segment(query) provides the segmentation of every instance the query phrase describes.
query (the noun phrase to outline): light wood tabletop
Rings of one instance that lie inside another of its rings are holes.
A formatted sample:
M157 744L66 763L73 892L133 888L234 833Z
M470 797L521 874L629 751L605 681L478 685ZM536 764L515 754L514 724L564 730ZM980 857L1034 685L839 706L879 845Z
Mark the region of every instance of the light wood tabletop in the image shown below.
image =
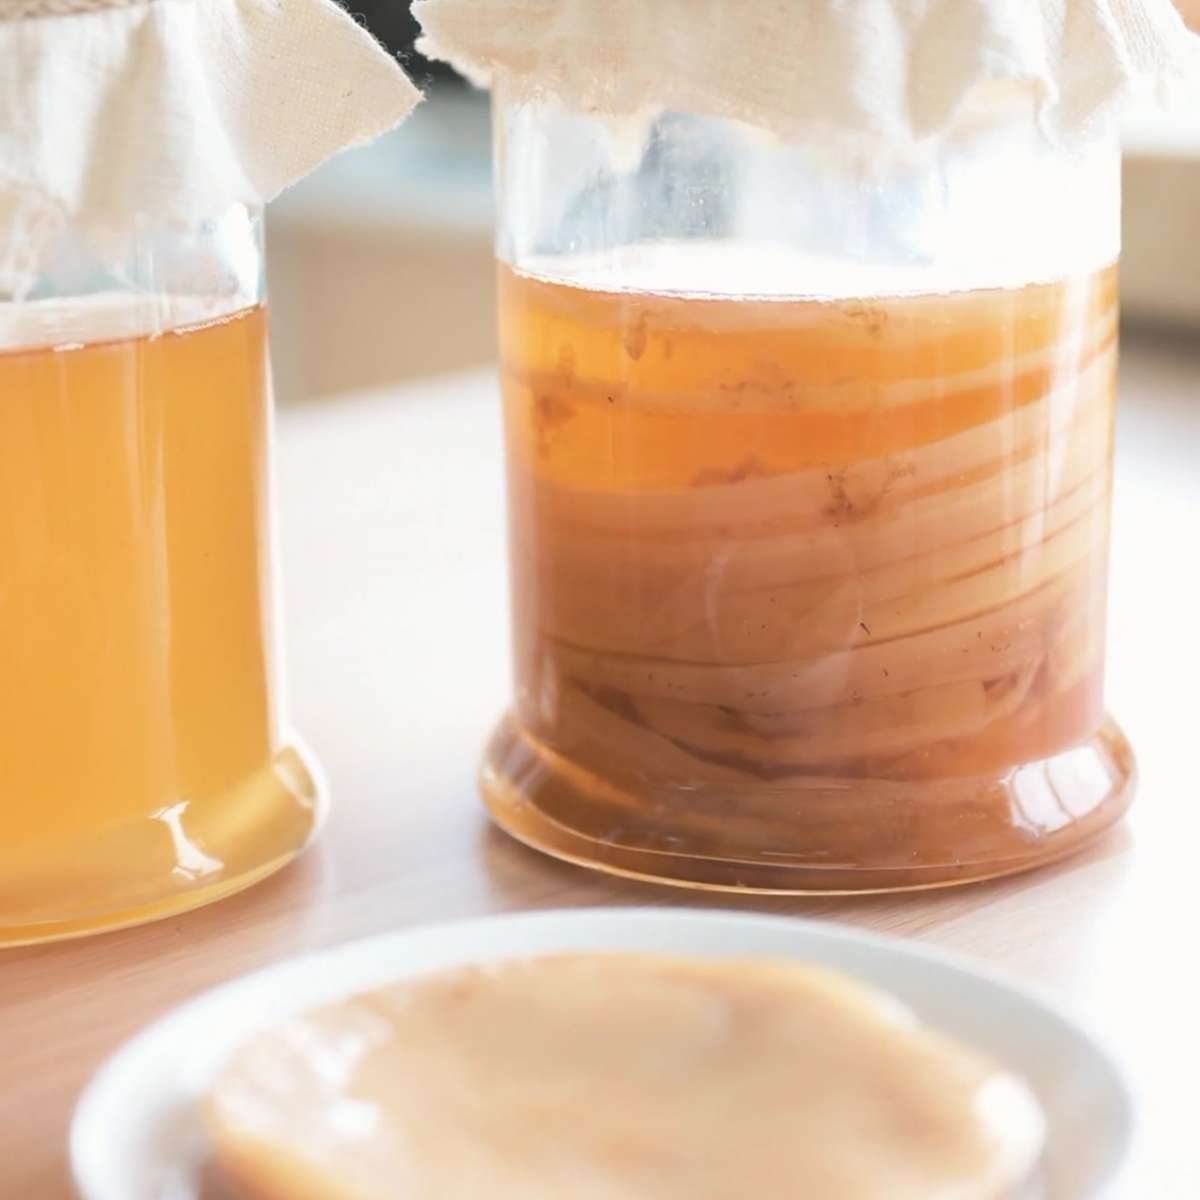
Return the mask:
M325 766L334 807L318 844L293 866L251 891L189 915L105 936L0 954L0 1198L54 1200L71 1195L65 1159L67 1123L77 1093L102 1058L149 1020L211 985L310 948L419 923L507 910L608 904L693 905L816 916L911 937L969 955L1049 993L1112 1040L1138 1087L1141 1133L1132 1200L1200 1197L1200 1142L1195 1129L1195 1081L1200 1068L1198 938L1192 921L1200 870L1200 744L1196 682L1200 667L1200 346L1131 340L1126 346L1113 552L1109 698L1139 752L1143 777L1131 819L1075 860L1026 876L939 892L858 898L758 899L691 893L619 881L545 859L490 829L475 796L476 756L508 693L507 613L499 419L492 376L477 372L285 411L278 420L278 473L288 675L294 723Z

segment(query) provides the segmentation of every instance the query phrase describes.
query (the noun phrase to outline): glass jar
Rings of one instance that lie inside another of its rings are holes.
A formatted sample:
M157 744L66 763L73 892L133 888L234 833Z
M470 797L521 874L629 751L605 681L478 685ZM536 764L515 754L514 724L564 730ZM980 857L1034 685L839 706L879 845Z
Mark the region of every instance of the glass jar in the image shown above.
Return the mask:
M486 751L481 784L493 817L517 838L560 857L621 874L701 887L779 891L900 889L950 884L1017 871L1073 851L1117 819L1133 793L1133 754L1104 707L1105 602L1117 335L1119 153L1109 141L1067 153L1042 138L1029 103L990 96L935 143L886 157L848 145L791 142L737 121L679 112L621 120L573 110L556 99L511 100L495 96L500 349L509 487L515 700Z
M67 231L41 259L33 289L19 298L0 295L0 678L0 944L36 941L127 925L191 908L243 887L286 863L311 837L323 806L312 773L285 727L278 676L268 465L271 427L260 212L239 205L189 228L168 231L136 225L115 245Z

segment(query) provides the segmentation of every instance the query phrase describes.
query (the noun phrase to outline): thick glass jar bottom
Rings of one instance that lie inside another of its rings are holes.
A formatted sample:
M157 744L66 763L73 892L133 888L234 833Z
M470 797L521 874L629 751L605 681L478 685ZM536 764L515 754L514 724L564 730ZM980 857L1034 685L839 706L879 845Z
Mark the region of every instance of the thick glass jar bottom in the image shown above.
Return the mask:
M286 865L311 840L323 817L324 799L313 773L299 750L288 747L237 785L212 796L167 807L141 819L97 830L85 840L51 841L32 847L0 848L0 947L60 940L137 925L195 909L248 887Z
M509 715L502 720L485 752L480 779L485 802L497 824L518 840L558 858L618 875L692 888L784 894L894 891L956 885L1023 871L1076 852L1119 819L1132 800L1136 779L1135 759L1127 739L1111 718L1088 740L1051 758L1010 769L1004 775L906 783L884 780L824 777L734 786L716 784L682 787L613 775L603 777L564 758L536 739Z

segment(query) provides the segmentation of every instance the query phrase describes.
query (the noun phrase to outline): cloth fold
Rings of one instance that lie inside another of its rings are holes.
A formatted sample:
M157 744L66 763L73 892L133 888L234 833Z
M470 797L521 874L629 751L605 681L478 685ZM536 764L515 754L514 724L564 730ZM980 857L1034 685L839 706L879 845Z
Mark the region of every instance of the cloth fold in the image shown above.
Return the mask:
M0 290L18 296L36 272L41 250L65 226L104 238L138 225L189 226L236 203L261 205L340 149L365 142L403 119L420 97L395 60L331 0L0 0Z
M1068 145L1103 136L1130 95L1146 88L1167 94L1200 66L1200 38L1190 34L1170 0L653 0L420 0L412 6L425 31L418 47L425 55L449 62L480 86L500 85L509 99L550 93L585 111L621 115L651 107L742 119L788 137L831 131L893 147L945 133L968 110L976 115L980 97L1024 92L1049 140Z

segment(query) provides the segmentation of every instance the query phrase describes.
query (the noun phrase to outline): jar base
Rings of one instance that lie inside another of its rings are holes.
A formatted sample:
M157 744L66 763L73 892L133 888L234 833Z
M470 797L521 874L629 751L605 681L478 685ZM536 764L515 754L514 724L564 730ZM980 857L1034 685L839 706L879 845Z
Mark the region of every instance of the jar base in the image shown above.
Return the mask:
M176 915L212 903L255 884L285 866L313 839L326 809L322 791L300 751L290 747L276 754L271 762L235 786L199 801L181 802L140 819L118 824L87 836L23 849L19 862L0 855L0 948L36 944L116 930Z
M482 795L495 823L519 841L560 859L621 876L697 889L783 894L869 893L953 886L1023 871L1075 853L1118 820L1133 799L1136 764L1128 740L1110 717L1090 739L1052 757L1010 769L995 776L912 782L821 776L779 783L677 785L597 774L561 756L522 728L511 714L502 719L485 752L481 774Z

